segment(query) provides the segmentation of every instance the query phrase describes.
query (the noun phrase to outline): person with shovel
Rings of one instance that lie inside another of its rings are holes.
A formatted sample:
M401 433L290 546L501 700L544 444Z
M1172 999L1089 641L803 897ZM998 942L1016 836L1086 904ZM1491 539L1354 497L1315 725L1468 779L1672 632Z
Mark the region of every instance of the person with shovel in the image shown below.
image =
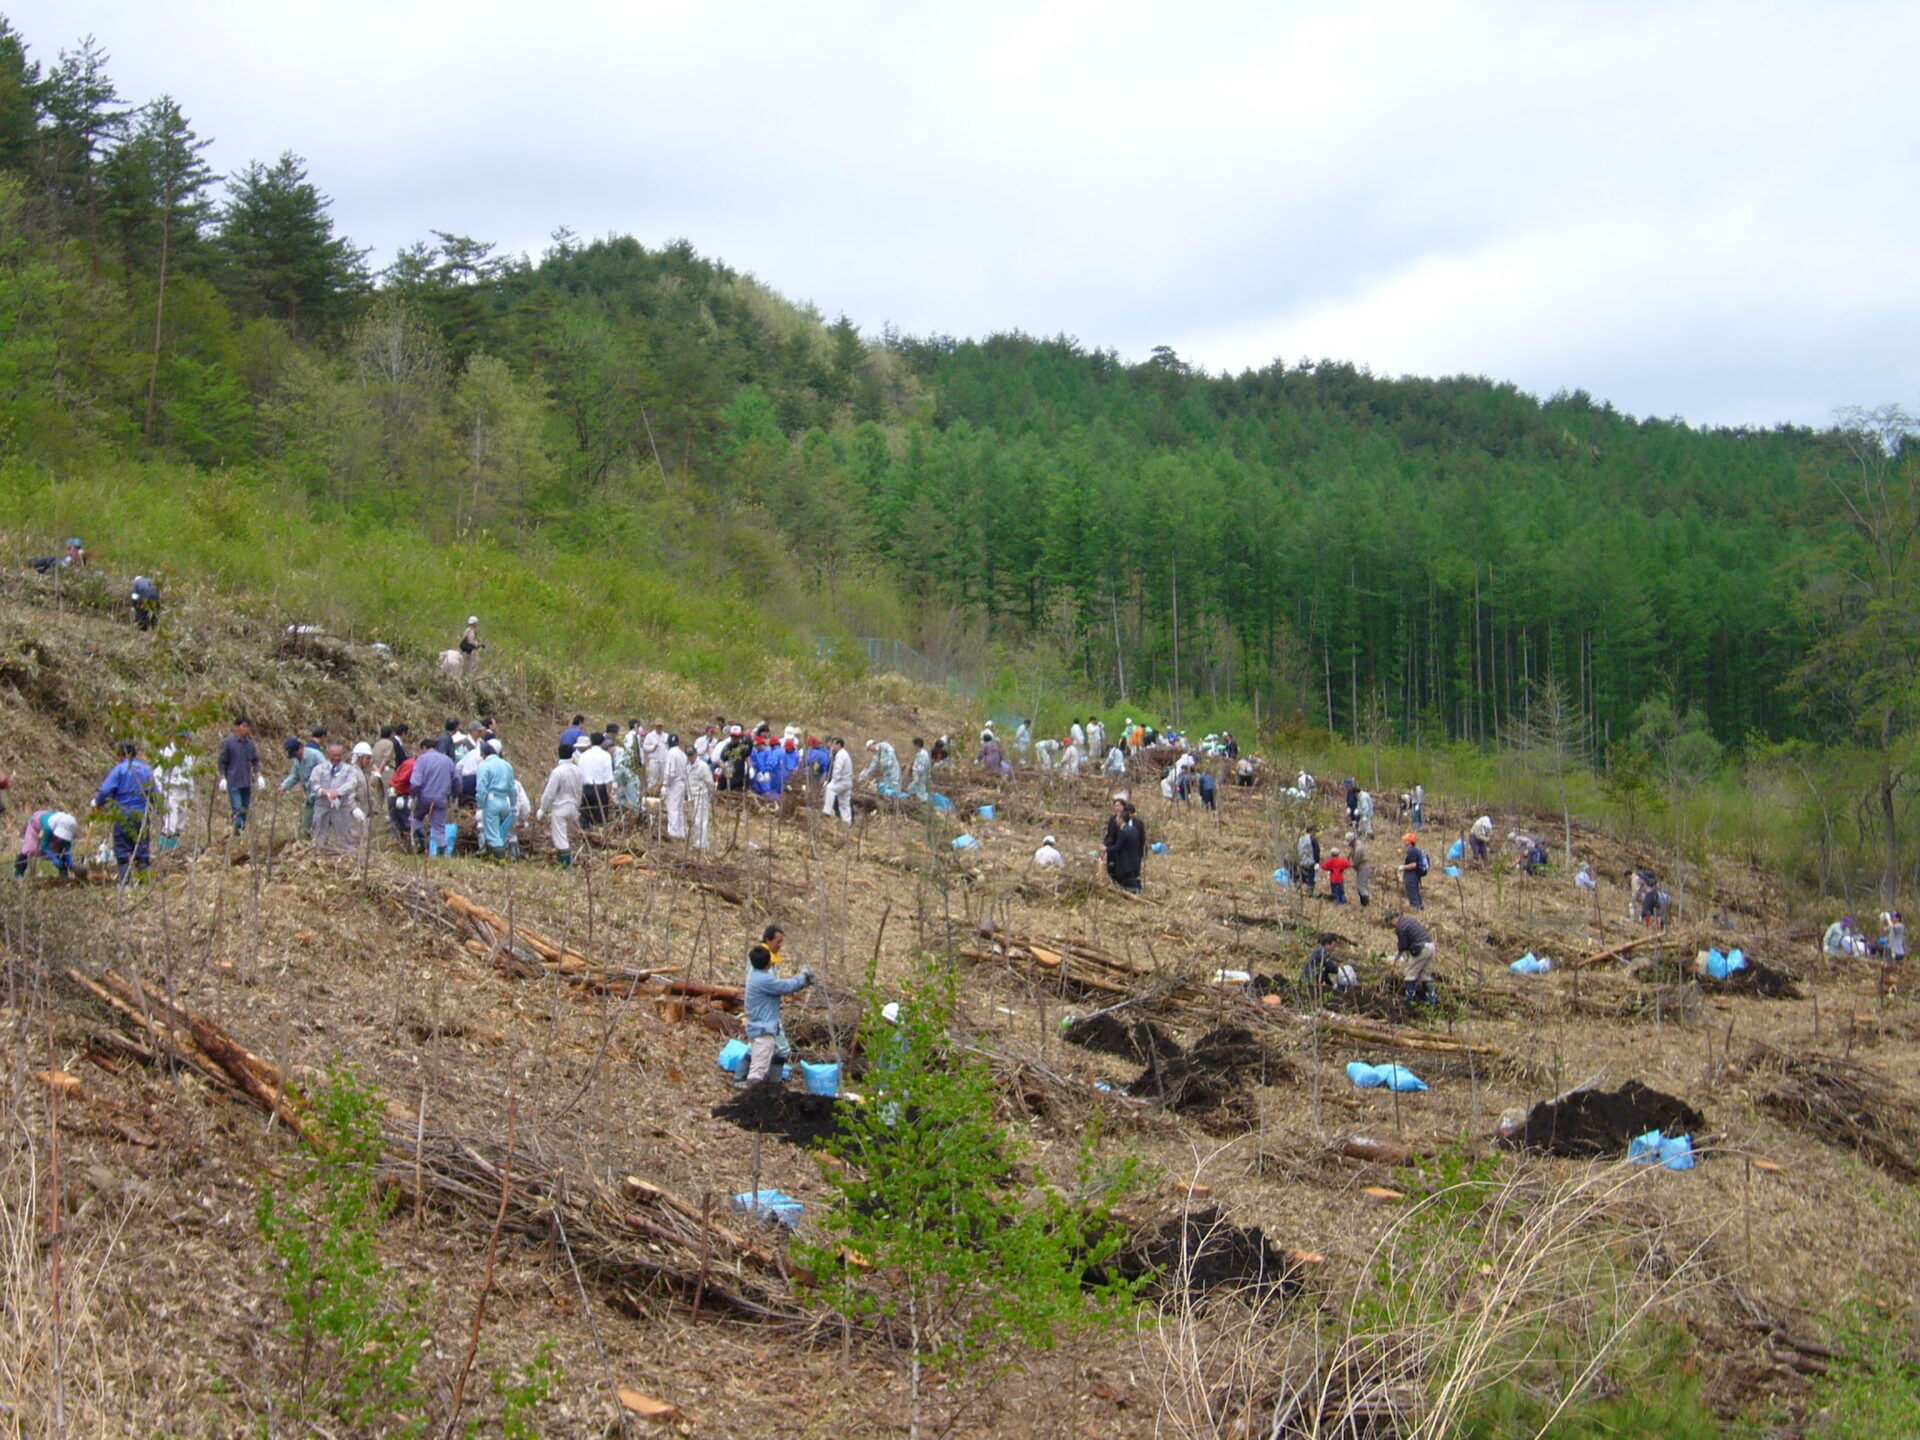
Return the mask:
M784 941L784 931L776 924L769 924L764 930L762 943L751 948L744 1000L745 1034L749 1047L749 1065L746 1084L766 1083L776 1056L784 1063L791 1052L782 1024L782 998L808 988L814 979L806 966L795 977L780 978L774 964Z
M1432 972L1438 949L1425 925L1414 917L1389 910L1383 921L1395 930L1397 957L1403 968L1404 1000L1409 1007L1419 1004L1435 1005L1438 998Z

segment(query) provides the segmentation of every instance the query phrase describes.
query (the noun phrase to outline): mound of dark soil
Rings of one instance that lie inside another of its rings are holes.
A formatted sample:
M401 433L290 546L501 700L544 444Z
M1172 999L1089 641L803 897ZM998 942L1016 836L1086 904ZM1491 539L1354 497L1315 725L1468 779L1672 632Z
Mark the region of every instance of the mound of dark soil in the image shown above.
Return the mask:
M1151 1064L1156 1058L1163 1063L1182 1056L1183 1051L1179 1043L1158 1026L1145 1019L1124 1020L1113 1015L1098 1015L1073 1021L1061 1034L1068 1043L1136 1063Z
M1624 1154L1631 1139L1655 1129L1671 1135L1700 1132L1706 1124L1704 1117L1684 1101L1631 1080L1614 1092L1583 1090L1556 1101L1541 1102L1530 1111L1523 1126L1506 1140L1509 1145L1569 1158L1592 1158Z
M1749 958L1745 967L1720 980L1696 973L1690 965L1675 961L1656 961L1640 967L1633 973L1642 983L1668 985L1696 982L1704 994L1791 1000L1802 998L1797 976Z
M1132 1097L1165 1097L1166 1108L1180 1113L1201 1114L1228 1108L1237 1094L1252 1082L1272 1085L1293 1077L1291 1062L1267 1049L1246 1027L1224 1026L1204 1034L1189 1053L1148 1065L1127 1089Z
M1159 1294L1205 1295L1220 1289L1252 1300L1297 1293L1301 1287L1301 1266L1265 1236L1260 1227L1228 1224L1217 1206L1170 1217L1152 1231L1138 1237L1114 1262L1123 1276L1135 1279L1151 1273L1157 1277L1152 1287Z
M836 1099L772 1085L750 1085L712 1109L713 1117L729 1121L746 1131L772 1135L798 1145L813 1146L831 1137L837 1130Z

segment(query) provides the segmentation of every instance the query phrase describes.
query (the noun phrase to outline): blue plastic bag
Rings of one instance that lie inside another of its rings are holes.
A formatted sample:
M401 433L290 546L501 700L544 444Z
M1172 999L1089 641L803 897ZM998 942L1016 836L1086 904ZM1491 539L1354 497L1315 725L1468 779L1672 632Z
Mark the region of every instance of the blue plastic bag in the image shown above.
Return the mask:
M1741 949L1735 947L1728 956L1727 967L1729 974L1747 967L1747 961Z
M1274 871L1272 877L1275 884L1284 887L1291 886L1291 875L1286 867L1282 866Z
M1461 872L1458 866L1448 865L1443 868L1443 874L1448 877L1457 878L1460 876Z
M931 802L935 810L939 812L947 812L953 810L953 803L948 797L934 792L931 796Z
M1657 1130L1634 1138L1630 1141L1629 1160L1636 1163L1659 1164L1670 1170L1687 1170L1695 1167L1690 1134L1670 1138Z
M1527 975L1535 975L1547 972L1553 968L1550 958L1537 957L1530 951L1520 959L1512 963L1509 968L1512 973Z
M1395 1064L1375 1065L1354 1061L1345 1066L1348 1076L1355 1085L1362 1088L1386 1088L1403 1093L1428 1090L1428 1086L1409 1070Z
M744 1042L738 1039L732 1039L727 1041L720 1050L716 1058L720 1069L738 1075L747 1064L750 1056L750 1047Z
M738 1212L760 1215L776 1219L787 1229L797 1228L804 1213L803 1203L776 1190L762 1190L754 1192L743 1192L733 1197L733 1208Z
M833 1097L838 1095L841 1068L838 1063L812 1063L803 1061L799 1064L805 1091L810 1094Z
M990 821L995 819L995 807L991 804L982 804L977 809L977 815L979 819Z
M1737 948L1729 955L1722 955L1717 948L1709 949L1706 965L1706 973L1711 979L1724 980L1736 971L1746 968L1747 962L1742 952Z
M1151 853L1163 855L1168 853L1168 846L1166 842L1161 841L1151 843L1150 848Z
M952 840L952 848L959 850L978 848L978 841L970 834L963 834Z
M1459 860L1464 858L1465 850L1464 841L1456 839L1448 849L1446 853L1446 860Z

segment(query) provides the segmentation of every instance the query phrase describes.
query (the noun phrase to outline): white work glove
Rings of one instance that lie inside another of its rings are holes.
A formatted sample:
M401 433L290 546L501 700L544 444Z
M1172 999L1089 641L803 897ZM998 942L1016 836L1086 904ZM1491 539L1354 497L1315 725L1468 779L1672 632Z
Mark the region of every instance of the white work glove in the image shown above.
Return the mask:
M355 822L364 822L367 818L364 810L356 806L352 811L352 815Z
M226 793L228 790L228 781L223 777L218 781L218 789L220 793Z
M813 982L814 978L809 967L802 967L801 976L807 986L810 986Z

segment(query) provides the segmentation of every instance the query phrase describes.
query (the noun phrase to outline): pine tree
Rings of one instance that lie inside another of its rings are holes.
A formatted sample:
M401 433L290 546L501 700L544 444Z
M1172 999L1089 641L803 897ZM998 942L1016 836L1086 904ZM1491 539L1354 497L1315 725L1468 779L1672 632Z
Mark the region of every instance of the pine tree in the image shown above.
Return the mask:
M130 270L152 268L156 276L152 349L145 395L143 434L152 439L155 414L155 398L165 336L165 311L169 273L178 256L198 251L212 210L206 193L216 178L201 156L211 142L199 139L172 97L162 96L142 108L134 131L117 147L105 166L105 207L120 231L123 257Z
M40 118L40 74L38 65L28 60L24 41L4 17L0 15L0 169L23 171L32 163Z
M365 253L334 232L329 199L309 181L302 159L288 151L271 166L252 161L229 181L229 196L220 219L219 245L230 266L229 282L240 305L284 320L298 335L307 336L339 330L349 316L354 299L366 289Z
M98 222L102 162L125 127L128 113L106 69L108 56L89 35L75 52L63 50L38 91L44 122L39 133L39 167L43 185L56 206L72 215L84 216L93 267L99 271Z

